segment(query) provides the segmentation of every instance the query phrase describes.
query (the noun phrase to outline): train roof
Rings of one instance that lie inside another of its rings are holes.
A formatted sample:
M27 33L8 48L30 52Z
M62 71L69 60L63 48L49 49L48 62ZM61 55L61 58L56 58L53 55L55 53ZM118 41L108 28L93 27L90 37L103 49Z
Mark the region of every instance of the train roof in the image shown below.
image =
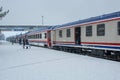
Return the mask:
M65 27L68 27L73 25L82 24L84 23L97 21L107 19L118 17L120 17L120 11L112 13L108 14L105 14L100 16L92 17L85 19L72 22L60 25L54 27L54 29Z
M94 17L92 17L85 19L72 22L60 25L52 26L44 27L40 28L37 30L32 31L25 33L29 35L32 34L43 31L52 30L59 29L57 28L71 27L73 25L81 24L91 22L102 20L107 19L120 17L120 11L112 13L109 14L106 14Z
M39 32L50 30L51 30L53 26L48 26L50 27L43 27L33 31L31 31L27 33L28 35L33 34Z

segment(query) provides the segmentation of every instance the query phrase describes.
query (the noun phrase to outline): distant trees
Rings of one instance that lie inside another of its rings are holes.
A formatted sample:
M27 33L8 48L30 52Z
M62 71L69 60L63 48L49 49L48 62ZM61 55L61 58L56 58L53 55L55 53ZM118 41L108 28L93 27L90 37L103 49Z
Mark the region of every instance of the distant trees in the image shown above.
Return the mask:
M3 11L3 7L0 7L0 20L4 17L9 13L9 10L5 11ZM0 40L4 40L5 38L4 34L1 33L1 29L0 32Z
M3 7L1 7L0 10L0 19L1 19L6 16L7 13L8 15L9 11L10 10L4 11L3 12Z

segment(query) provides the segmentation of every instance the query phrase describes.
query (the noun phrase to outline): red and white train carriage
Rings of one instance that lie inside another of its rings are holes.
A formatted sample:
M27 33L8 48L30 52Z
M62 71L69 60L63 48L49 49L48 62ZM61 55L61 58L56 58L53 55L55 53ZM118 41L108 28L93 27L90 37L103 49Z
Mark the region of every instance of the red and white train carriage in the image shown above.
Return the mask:
M71 23L63 24L65 25L60 25L54 28L55 34L56 32L55 36L56 38L54 42L54 48L64 50L71 51L71 52L75 51L78 52L76 51L83 53L81 52L86 52L93 55L101 56L105 56L105 55L109 56L113 55L115 57L120 57L120 12L114 12L116 13L107 14L99 16L86 19L77 21Z
M32 31L27 34L29 42L31 45L41 46L45 47L49 47L51 45L49 35L48 36L49 32L49 28L51 27L44 27L46 28L42 28L38 30Z
M63 25L51 26L47 28L42 29L35 31L33 31L27 34L30 42L30 44L35 45L41 46L45 46L60 50L68 51L71 52L75 52L83 54L92 55L96 56L103 57L103 58L107 56L108 57L112 58L116 60L120 60L120 12L116 12L112 13L99 16L77 21L69 23Z

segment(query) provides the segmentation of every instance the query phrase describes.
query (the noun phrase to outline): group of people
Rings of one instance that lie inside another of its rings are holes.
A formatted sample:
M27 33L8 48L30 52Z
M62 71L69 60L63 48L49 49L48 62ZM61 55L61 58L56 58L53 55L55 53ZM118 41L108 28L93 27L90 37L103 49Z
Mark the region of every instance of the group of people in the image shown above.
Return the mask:
M23 49L27 49L30 48L29 42L27 38L25 36L22 40L22 38L19 39L19 43L20 45L23 44Z

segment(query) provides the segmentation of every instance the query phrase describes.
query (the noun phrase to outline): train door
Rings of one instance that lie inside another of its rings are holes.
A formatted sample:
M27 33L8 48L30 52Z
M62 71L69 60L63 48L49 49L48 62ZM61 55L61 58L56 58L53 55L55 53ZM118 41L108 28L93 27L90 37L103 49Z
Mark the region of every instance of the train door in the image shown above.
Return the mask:
M75 30L75 44L81 44L81 27L76 27Z
M51 47L51 31L48 31L47 34L47 43L48 47Z

